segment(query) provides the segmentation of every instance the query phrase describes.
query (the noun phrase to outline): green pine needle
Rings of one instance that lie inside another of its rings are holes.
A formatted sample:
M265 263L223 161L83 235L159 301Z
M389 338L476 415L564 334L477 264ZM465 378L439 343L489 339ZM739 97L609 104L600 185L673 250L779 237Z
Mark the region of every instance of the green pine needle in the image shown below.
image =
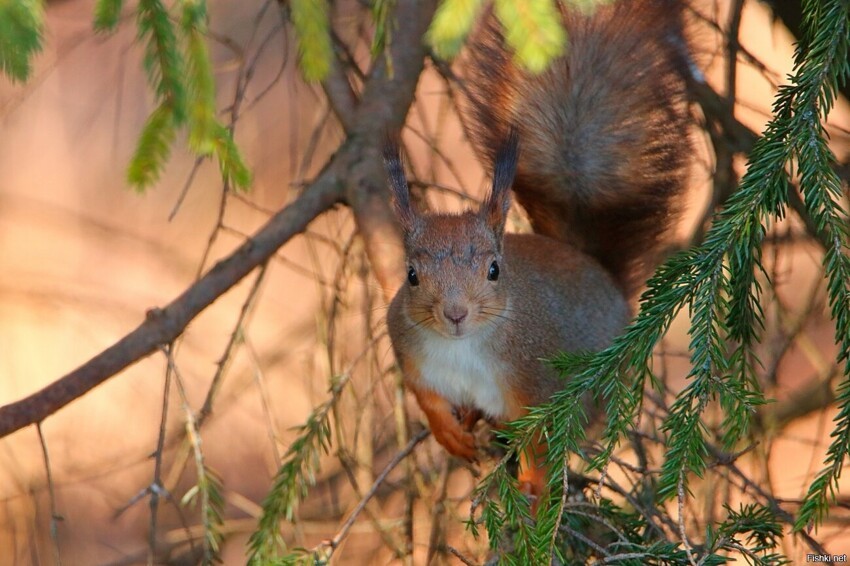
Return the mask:
M824 0L818 3L810 0L804 2L804 25L808 39L807 47L797 46L797 70L791 86L781 91L777 104L777 113L788 121L787 141L797 160L801 187L806 207L817 227L831 245L827 246L824 261L826 268L829 303L836 326L836 342L839 347L838 362L843 365L844 381L840 383L836 400L838 409L823 469L811 485L802 503L795 526L798 530L819 525L827 514L830 501L834 500L844 462L850 453L850 341L850 261L848 243L847 213L839 205L842 194L841 183L832 167L836 159L826 144L826 135L821 120L827 116L835 100L838 84L847 80L850 70L848 51L850 47L850 12L842 0Z
M438 7L427 33L426 39L433 49L435 54L441 58L449 60L453 59L460 50L469 33L482 6L484 0L443 0Z
M147 72L149 81L154 88L158 101L167 104L172 110L173 118L179 126L186 120L186 107L183 57L178 47L174 26L164 5L158 0L139 0L137 11L138 35L145 46L144 65Z
M189 135L189 146L197 155L211 155L216 147L215 84L210 56L205 36L207 23L207 19L205 2L197 2L186 0L183 5L182 29L186 40L186 77Z
M331 399L317 407L310 415L284 457L284 461L274 480L273 486L263 502L263 510L257 530L250 536L248 563L252 565L266 565L280 557L286 546L280 534L280 522L284 520L292 521L300 501L307 495L309 487L315 484L315 474L318 469L321 453L329 453L332 437L330 414L348 378L344 377L334 381ZM298 555L289 554L283 563L299 563Z
M200 450L195 449L193 452L196 464L197 483L186 492L181 500L181 504L185 506L197 505L200 511L203 530L203 540L204 564L209 564L220 561L219 555L224 537L223 533L225 500L222 494L223 486L221 478L205 464L205 460ZM198 437L198 430L189 433L189 438ZM187 424L187 429L194 425Z
M330 32L329 7L326 0L291 0L290 4L292 21L296 31L298 46L300 68L306 81L321 81L326 77L329 71L333 54L333 50Z
M552 61L563 53L566 45L566 33L561 21L560 13L555 0L528 0L524 2L517 2L513 0L495 0L495 12L505 31L505 41L515 53L515 59L518 65L532 73L539 73L545 70Z
M233 138L230 130L216 122L214 130L214 152L219 164L222 176L232 188L245 190L249 188L252 182L252 175L250 170L244 162L243 158Z
M384 51L385 47L391 40L391 28L389 24L393 10L395 0L373 0L371 9L374 26L374 32L372 44L370 50L372 57L375 58Z
M720 427L723 445L729 449L746 438L753 410L765 402L753 373L759 363L752 350L762 326L761 284L768 281L761 263L761 246L770 223L784 218L789 182L798 178L808 212L826 241L831 243L824 256L829 297L845 379L838 388L836 424L823 469L812 484L798 514L797 530L821 523L838 488L837 482L850 449L850 253L846 210L841 210L842 191L822 123L834 102L838 86L850 73L847 50L850 43L850 14L842 0L807 0L804 6L809 39L801 43L791 85L779 88L773 119L751 152L746 175L725 209L718 214L701 247L672 257L658 270L641 299L641 311L631 325L607 349L593 356L564 354L554 362L569 378L564 389L553 397L551 404L535 408L510 431L512 446L521 446L524 438L547 431L550 467L565 460L566 453L582 454L576 445L584 433L568 423L584 421L582 398L592 394L608 409L602 452L590 461L591 469L602 469L639 414L646 377L658 388L651 367L653 349L679 311L687 305L691 313L690 345L692 368L687 386L678 396L662 426L667 452L653 497L664 499L688 491L688 474L702 475L708 463L708 432L701 416L709 404L718 400L724 417ZM748 548L744 556L758 563L781 564L786 560L773 552L777 541L757 532L750 541L761 555ZM719 537L725 542L704 556L706 565L724 561L714 550L741 551L730 542L732 526L719 525ZM530 536L539 543L554 530L548 518ZM489 509L489 517L509 517L506 506ZM750 509L729 517L740 526ZM523 20L521 14L501 15L500 20ZM754 523L766 523L763 516L751 513ZM550 511L552 502L544 502L543 513ZM549 488L557 487L557 478L552 477ZM497 10L510 7L497 2Z
M163 104L156 109L149 118L141 134L134 154L128 168L128 183L139 192L143 192L157 181L169 157L172 144L176 133L174 116L170 106Z
M13 80L23 82L28 79L32 71L31 62L32 57L42 49L43 20L43 9L41 0L0 0L0 70Z
M95 15L94 22L94 29L99 32L109 32L114 31L118 24L123 6L123 0L97 0L94 11Z
M150 116L127 173L131 184L141 192L157 180L168 158L177 127L186 123L188 130L188 144L194 153L203 156L215 155L221 170L222 178L234 189L248 189L252 181L251 174L233 140L232 133L216 120L215 83L211 59L206 39L207 25L206 1L202 0L184 0L179 4L182 8L180 26L176 28L160 0L140 0L138 11L139 36L145 43L145 63L150 83L154 88L161 107Z

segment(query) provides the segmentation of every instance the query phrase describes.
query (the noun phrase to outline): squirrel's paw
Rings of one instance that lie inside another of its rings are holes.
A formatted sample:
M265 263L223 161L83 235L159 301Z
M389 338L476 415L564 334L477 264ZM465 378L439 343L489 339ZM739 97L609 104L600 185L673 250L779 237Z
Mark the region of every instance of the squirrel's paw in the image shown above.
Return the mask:
M462 427L468 432L472 432L476 424L483 416L483 412L475 408L463 407L454 409L458 420L460 422Z
M476 455L476 447L474 435L466 427L474 424L474 420L470 423L466 422L474 415L459 415L459 409L439 394L430 389L411 386L420 406L425 413L435 439L451 454L469 460L474 460ZM463 418L463 422L458 421Z
M432 431L438 443L444 447L448 452L455 456L469 460L475 460L477 450L474 435L463 428L463 426L457 421L453 421L441 423L442 426L432 427Z

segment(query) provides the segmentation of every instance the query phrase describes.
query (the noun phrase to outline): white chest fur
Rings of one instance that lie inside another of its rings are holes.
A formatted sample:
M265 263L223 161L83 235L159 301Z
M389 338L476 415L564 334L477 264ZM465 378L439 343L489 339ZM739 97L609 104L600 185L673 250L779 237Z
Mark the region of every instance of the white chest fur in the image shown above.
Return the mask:
M506 412L506 404L500 385L502 381L503 364L494 356L488 345L488 336L479 334L461 339L452 339L433 334L424 340L423 357L419 369L424 382L452 403L458 406L475 407L492 417L503 417Z

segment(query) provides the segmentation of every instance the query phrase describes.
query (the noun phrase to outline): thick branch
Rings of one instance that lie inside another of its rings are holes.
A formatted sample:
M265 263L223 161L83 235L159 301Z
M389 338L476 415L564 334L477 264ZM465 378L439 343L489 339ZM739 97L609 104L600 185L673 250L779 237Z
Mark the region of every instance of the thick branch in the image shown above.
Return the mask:
M358 228L364 238L369 256L386 296L395 288L402 263L399 233L389 208L380 153L384 132L400 129L409 108L425 55L421 40L434 9L434 1L399 0L396 14L399 27L391 53L394 73L386 73L386 62L382 60L365 85L364 98L351 121L351 130L345 142L319 176L294 202L273 217L252 237L164 308L150 310L142 324L117 342L75 370L28 397L0 408L0 438L28 425L37 423L124 369L177 338L197 315L259 265L268 260L280 246L305 229L313 219L344 199L352 205Z
M277 249L293 236L303 231L312 219L331 207L341 199L343 186L330 168L294 202L276 215L258 232L228 257L217 264L206 274L166 307L151 309L141 325L114 344L75 370L28 397L0 408L0 438L25 426L36 423L83 395L112 376L155 351L158 347L173 341L181 334L192 319L259 265L269 259Z
M378 57L365 86L357 112L372 118L353 127L352 137L363 137L375 143L367 143L371 151L357 167L359 181L348 185L347 200L354 212L358 230L364 240L369 261L387 300L395 294L403 272L403 254L396 221L389 205L381 156L381 149L386 132L399 132L407 116L393 111L392 100L411 100L424 64L426 52L422 39L436 8L435 0L399 2L394 20L397 24L390 34L389 53Z
M340 47L336 45L335 56L332 58L330 72L322 84L323 89L336 117L346 132L350 131L355 110L359 101L348 79L346 71L346 64L339 55Z

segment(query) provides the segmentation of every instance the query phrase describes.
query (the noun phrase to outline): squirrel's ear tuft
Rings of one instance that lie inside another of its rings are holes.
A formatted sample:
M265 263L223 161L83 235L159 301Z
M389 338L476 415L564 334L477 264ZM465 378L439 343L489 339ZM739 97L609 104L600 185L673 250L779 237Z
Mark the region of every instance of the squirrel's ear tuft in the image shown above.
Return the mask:
M516 129L511 126L506 137L497 151L494 162L494 167L492 191L483 205L481 211L487 224L491 227L498 237L501 238L511 201L509 192L513 182L517 166L519 147L518 134Z
M404 231L411 232L416 222L416 212L412 204L399 147L398 136L393 134L386 134L385 139L383 157L389 180L395 212Z

